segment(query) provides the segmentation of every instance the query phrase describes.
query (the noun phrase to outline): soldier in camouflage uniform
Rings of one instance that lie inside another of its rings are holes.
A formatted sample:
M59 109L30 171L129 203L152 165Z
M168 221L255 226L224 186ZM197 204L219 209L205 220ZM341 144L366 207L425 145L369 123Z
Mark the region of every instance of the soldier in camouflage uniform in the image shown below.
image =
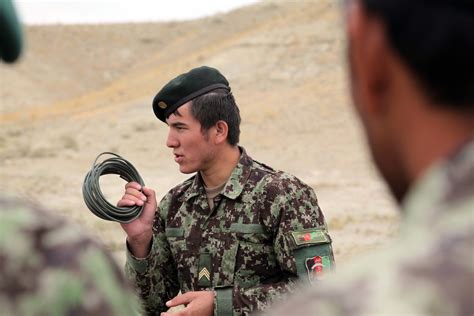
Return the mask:
M0 315L5 316L30 315L49 315L53 316L72 315L122 315L127 316L140 314L138 300L121 272L110 256L101 247L81 233L79 228L74 227L50 213L37 207L18 200L0 196ZM21 29L14 8L9 0L0 0L0 58L7 62L14 62L20 56L22 45Z
M306 288L290 300L270 311L268 315L417 315L474 315L474 49L474 6L472 1L412 0L361 0L348 2L346 11L353 98L364 125L375 162L402 208L403 217L399 238L388 249L357 260L351 265L339 270L337 276L326 282L324 289Z
M139 309L138 300L119 269L110 256L94 242L82 234L79 229L66 223L61 219L37 207L28 205L19 201L0 197L0 316L25 315L138 315Z
M240 116L226 79L215 69L201 66L175 78L158 93L153 102L156 116L169 125L167 144L173 151L182 173L197 173L189 179L172 189L162 200L156 212L156 199L153 191L136 183L128 183L126 192L119 205L146 205L138 221L122 225L127 233L128 254L126 267L129 275L135 282L149 314L157 314L177 305L187 305L181 314L212 315L246 315L253 311L263 310L271 301L294 288L298 278L317 281L332 268L334 260L326 225L313 190L293 176L273 169L250 158L242 147L238 147ZM185 294L176 296L180 290Z

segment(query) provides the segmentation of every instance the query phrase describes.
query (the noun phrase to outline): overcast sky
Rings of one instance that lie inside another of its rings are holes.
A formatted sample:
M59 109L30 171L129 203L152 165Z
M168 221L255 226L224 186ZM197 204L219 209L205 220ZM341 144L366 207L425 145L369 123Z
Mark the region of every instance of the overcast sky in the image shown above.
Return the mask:
M14 1L22 21L27 24L76 23L102 23L125 22L164 21L189 19L212 15L219 12L226 12L235 8L257 2L257 0L157 0L18 0Z

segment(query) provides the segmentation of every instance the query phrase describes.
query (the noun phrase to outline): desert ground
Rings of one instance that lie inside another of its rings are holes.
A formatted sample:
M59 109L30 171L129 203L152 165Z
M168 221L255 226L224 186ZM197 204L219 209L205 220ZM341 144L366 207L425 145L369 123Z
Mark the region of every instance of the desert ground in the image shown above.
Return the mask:
M125 236L119 224L96 218L84 205L81 190L83 180L95 157L101 152L110 151L120 154L134 164L149 187L154 188L160 198L172 187L190 176L180 174L170 149L164 146L168 128L154 117L151 107L151 101L156 92L170 79L196 66L207 65L218 68L229 80L242 114L241 144L253 158L275 168L292 173L313 187L326 217L338 265L343 266L360 255L388 245L398 231L399 217L395 205L372 163L362 130L351 103L346 70L342 13L337 1L315 0L311 1L265 1L227 13L192 21L178 22L101 25L65 25L31 26L25 28L26 49L19 63L12 65L0 64L0 178L3 184L2 191L38 203L83 227L83 231L97 239L112 251L120 264L125 261L124 248ZM103 176L100 181L105 195L113 204L120 198L125 182L116 176Z

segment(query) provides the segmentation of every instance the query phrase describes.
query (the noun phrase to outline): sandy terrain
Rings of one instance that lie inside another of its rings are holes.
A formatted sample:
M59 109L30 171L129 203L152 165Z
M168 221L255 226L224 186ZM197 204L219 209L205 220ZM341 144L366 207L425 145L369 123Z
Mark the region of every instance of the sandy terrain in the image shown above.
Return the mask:
M170 188L189 176L180 174L165 143L167 128L154 117L150 103L157 90L171 78L196 66L205 64L219 68L230 81L243 118L241 142L252 157L276 168L295 174L315 189L329 225L339 267L364 252L386 245L397 232L399 219L394 205L370 160L360 127L350 104L344 60L344 40L339 9L335 1L318 0L291 2L267 1L226 14L194 21L175 23L30 27L26 29L27 49L20 63L13 66L0 65L0 100L1 110L0 151L2 191L36 201L75 221L113 251L119 261L124 261L124 235L119 225L95 218L84 205L81 192L82 181L96 155L104 151L112 151L122 155L137 167L148 186L156 189L160 198ZM103 188L112 203L119 198L124 182L111 176L103 178Z

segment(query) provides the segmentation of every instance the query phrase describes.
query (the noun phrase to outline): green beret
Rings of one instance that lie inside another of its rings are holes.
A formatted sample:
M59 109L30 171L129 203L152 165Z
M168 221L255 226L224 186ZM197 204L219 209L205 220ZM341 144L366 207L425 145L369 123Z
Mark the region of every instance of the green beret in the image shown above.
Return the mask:
M19 56L21 52L22 48L22 33L21 26L18 19L13 5L10 0L0 0L0 58L7 62L14 62Z
M167 117L173 113L178 108L187 102L197 97L217 89L225 89L229 91L231 90L227 80L217 69L205 66L195 68L186 73L180 75L172 80L161 89L153 99L153 110L155 114L161 121L166 122Z

